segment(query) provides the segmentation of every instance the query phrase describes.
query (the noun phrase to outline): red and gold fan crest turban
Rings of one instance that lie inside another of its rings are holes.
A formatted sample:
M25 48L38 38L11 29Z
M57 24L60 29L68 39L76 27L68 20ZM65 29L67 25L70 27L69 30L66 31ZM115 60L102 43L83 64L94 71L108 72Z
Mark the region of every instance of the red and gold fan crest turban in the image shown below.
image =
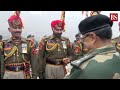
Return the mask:
M19 15L20 13L20 11L15 11L15 14L9 17L8 22L10 27L15 28L23 28L23 24L21 19ZM19 14L18 15L18 13L19 13Z
M63 20L55 20L51 22L51 27L54 28L57 24L58 27L62 27L62 30L64 30L64 26L65 24Z

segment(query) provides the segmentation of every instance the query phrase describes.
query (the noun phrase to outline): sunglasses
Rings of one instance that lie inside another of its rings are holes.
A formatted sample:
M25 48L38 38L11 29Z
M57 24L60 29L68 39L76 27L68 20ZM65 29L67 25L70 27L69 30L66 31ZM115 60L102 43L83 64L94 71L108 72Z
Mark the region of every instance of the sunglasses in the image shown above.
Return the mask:
M82 40L83 42L85 39L86 38L91 34L88 34L81 38Z

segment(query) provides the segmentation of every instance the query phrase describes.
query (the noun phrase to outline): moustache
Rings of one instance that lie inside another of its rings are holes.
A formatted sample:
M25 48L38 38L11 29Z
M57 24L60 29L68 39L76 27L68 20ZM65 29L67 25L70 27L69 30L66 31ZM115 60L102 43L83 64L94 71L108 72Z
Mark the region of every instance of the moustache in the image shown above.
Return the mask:
M23 31L13 31L11 32L17 33L21 33Z

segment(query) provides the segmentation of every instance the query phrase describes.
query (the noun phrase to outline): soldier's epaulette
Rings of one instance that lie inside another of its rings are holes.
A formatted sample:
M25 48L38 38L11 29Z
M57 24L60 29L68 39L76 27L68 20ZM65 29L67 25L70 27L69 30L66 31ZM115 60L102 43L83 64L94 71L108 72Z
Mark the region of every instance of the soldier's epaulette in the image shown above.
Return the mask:
M27 38L21 38L22 43L23 42L27 42L28 41Z
M79 68L82 63L94 57L96 55L92 54L88 54L90 55L87 55L84 57L80 59L76 60L72 62L71 61L71 65L77 68Z
M3 40L3 43L8 42L11 40L9 39L5 39L7 40Z
M53 38L52 34L51 36L48 36L44 37L44 39L45 41L49 39L52 39Z

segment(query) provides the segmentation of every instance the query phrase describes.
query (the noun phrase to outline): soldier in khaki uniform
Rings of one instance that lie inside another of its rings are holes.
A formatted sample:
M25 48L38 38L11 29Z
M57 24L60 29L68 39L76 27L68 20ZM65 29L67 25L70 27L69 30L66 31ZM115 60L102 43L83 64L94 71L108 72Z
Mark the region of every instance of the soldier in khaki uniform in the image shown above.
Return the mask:
M36 54L32 51L34 47L33 43L31 43L31 41L26 39L21 36L23 26L22 21L19 15L20 15L20 11L16 11L14 16L13 14L8 20L9 26L9 28L8 28L12 36L12 37L8 39L3 41L2 49L5 50L1 53L4 55L4 61L2 60L1 62L5 64L2 64L2 67L4 67L4 74L3 79L29 79L31 78L30 71L30 66L32 70L32 78L36 79L37 78L36 71L37 63L38 63L35 57L36 57Z
M81 58L82 56L83 58L83 44L80 39L81 39L80 34L77 34L75 35L76 39L73 44L73 60L76 60Z
M112 28L113 22L111 22L109 17L105 15L100 15L94 15L87 18L81 21L79 25L79 30L80 32L83 36L83 43L87 46L88 50L88 54L84 57L78 60L71 62L71 64L73 67L69 76L66 77L66 79L120 79L120 56L118 52L117 52L115 48L112 44L111 42L112 32Z
M63 79L66 73L65 67L72 59L72 45L70 44L70 40L68 38L61 36L64 29L64 21L59 20L55 20L51 22L52 32L53 30L53 35L43 38L39 44L39 57L40 63L39 61L40 70L39 68L40 78L45 75L45 79ZM45 73L43 76L44 71Z

